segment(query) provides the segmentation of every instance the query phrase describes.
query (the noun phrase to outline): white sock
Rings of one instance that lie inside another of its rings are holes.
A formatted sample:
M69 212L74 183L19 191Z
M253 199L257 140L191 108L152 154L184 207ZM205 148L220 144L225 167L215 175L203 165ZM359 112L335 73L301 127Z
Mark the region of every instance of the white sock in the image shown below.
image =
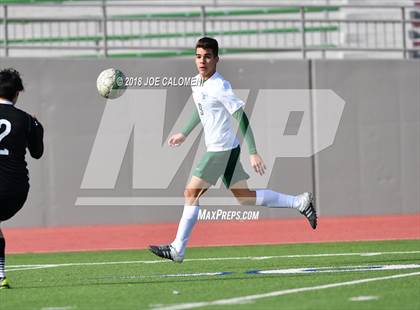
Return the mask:
M199 206L191 206L185 205L181 219L179 223L177 232L175 240L171 244L176 250L180 256L184 256L185 251L186 247L188 241L192 230L197 220L199 212Z
M298 208L300 205L300 198L297 196L293 196L284 194L270 190L256 190L256 205L271 207L284 208Z

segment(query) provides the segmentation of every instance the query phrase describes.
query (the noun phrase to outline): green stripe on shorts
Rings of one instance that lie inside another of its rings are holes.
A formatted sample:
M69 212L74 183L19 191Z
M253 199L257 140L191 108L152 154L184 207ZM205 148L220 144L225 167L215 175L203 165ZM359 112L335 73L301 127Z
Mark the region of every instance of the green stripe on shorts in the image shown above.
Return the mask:
M249 175L244 170L240 161L240 146L239 146L231 150L216 152L206 152L198 163L194 171L193 175L213 185L215 185L220 177L227 188L240 181L248 179Z

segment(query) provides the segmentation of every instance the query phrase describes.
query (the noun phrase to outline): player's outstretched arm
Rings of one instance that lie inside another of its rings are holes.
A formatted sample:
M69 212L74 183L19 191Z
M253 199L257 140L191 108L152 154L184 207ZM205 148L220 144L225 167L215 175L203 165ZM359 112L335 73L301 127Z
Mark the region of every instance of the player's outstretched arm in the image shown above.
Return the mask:
M247 145L250 156L251 165L257 174L264 175L266 167L261 157L257 152L255 140L254 135L252 130L247 116L244 110L241 108L236 111L232 115L239 123L239 127L242 134Z
M169 140L168 141L169 146L173 147L181 145L186 139L186 138L198 124L199 122L200 124L200 119L198 113L196 109L194 109L190 119L187 124L182 130L181 133L176 134L171 136Z
M29 116L30 120L28 139L28 148L30 153L33 158L38 159L43 155L44 148L43 141L43 137L44 131L43 127L40 122L39 122L35 116L33 117Z

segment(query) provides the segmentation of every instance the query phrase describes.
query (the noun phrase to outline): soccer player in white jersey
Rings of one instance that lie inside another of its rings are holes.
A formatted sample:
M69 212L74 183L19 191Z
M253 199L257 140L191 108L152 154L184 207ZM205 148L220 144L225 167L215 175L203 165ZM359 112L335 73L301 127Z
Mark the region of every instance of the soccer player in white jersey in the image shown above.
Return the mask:
M276 208L294 208L306 217L314 230L317 225L317 215L313 203L312 194L307 192L297 196L288 195L269 190L250 190L247 183L249 176L244 170L240 161L240 148L238 140L233 129L232 118L238 120L240 130L247 144L251 164L256 173L263 175L266 168L260 155L258 154L253 135L248 119L243 109L245 103L235 95L229 82L222 77L216 70L218 59L218 44L216 40L205 36L196 43L196 57L195 61L198 72L197 76L205 81L202 85L192 87L193 97L196 107L189 122L180 133L175 134L170 137L168 144L172 147L181 145L186 139L189 133L201 122L203 126L207 151L201 159L194 171L193 175L184 192L185 204L175 239L171 244L158 246L151 245L149 250L157 256L179 262L183 261L188 240L199 215L199 199L211 185L215 185L220 177L226 186L233 194L241 205L258 205Z

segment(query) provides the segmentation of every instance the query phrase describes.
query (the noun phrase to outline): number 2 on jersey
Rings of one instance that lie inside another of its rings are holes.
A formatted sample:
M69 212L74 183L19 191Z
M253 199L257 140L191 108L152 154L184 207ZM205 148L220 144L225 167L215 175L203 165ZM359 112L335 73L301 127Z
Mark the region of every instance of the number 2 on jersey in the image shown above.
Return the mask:
M10 133L11 129L11 124L8 120L4 119L0 119L0 142L1 144L1 140L7 136ZM0 149L0 155L9 155L9 150L7 149ZM5 125L5 129L2 133L1 130L3 129L3 125Z

